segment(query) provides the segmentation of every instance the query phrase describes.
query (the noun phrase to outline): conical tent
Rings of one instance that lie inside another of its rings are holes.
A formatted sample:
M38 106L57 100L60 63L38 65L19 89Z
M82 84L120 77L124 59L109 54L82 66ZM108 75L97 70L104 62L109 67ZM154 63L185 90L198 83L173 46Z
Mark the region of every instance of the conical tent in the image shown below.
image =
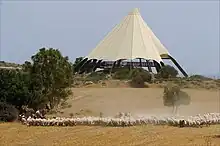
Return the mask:
M151 59L159 62L163 60L161 59L160 55L160 51L162 53L169 53L156 37L151 30L144 21L141 16L137 8L136 8L125 17L122 21L122 22L115 26L113 30L110 32L108 34L87 57L87 58L92 59L100 59L109 60L113 61L121 59L133 59L138 58Z
M152 31L140 14L139 10L136 8L128 14L119 24L114 27L112 31L108 33L106 37L98 44L86 58L89 60L92 59L111 61L115 61L123 59L128 60L132 59L141 58L148 60L153 60L159 63L162 62L162 58L168 59L172 59L172 60L183 73L183 74L187 74L184 71L178 64L171 56L169 52Z

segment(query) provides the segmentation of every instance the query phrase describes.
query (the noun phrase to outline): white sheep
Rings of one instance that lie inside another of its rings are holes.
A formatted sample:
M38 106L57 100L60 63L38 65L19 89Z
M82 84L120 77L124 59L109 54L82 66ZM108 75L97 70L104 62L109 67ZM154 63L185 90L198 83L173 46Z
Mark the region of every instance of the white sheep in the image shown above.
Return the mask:
M83 125L87 125L114 126L128 126L143 125L150 124L161 125L165 125L165 124L173 126L190 127L200 127L204 125L216 124L220 124L220 113L208 113L203 115L199 115L187 117L173 117L175 116L167 117L157 117L153 116L143 117L134 117L129 114L126 114L120 113L120 115L126 115L128 116L114 117L116 118L108 117L92 117L72 118L62 118L58 117L50 119L40 119L38 118L36 119L29 117L27 119L23 117L21 121L24 124L30 126L68 126Z

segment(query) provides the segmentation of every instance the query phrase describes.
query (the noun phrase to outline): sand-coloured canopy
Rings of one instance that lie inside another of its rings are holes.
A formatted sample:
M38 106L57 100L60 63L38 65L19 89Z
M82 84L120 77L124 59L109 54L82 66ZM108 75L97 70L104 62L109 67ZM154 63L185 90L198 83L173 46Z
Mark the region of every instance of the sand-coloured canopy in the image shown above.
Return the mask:
M171 59L184 75L187 76L185 72L180 66L173 58L165 47L156 36L147 24L143 19L138 9L136 8L135 8L117 25L113 28L113 30L109 32L101 42L93 49L89 55L85 57L89 60L93 59L110 61L125 60L132 60L138 58L140 58L148 60L153 60L159 63L164 61L161 60L164 59Z
M152 31L144 21L140 14L138 9L136 8L126 16L122 21L122 22L115 26L112 31L108 33L108 34L87 57L89 59L97 59L110 60L112 61L122 59L133 59L137 58L150 59L160 62L162 60L160 56L162 54L169 54L166 48L161 44L159 40L154 34Z

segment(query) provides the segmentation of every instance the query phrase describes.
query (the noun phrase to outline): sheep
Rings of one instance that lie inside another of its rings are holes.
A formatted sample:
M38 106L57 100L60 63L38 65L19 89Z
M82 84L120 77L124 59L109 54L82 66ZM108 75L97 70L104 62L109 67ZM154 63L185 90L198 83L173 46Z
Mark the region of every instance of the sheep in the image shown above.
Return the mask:
M148 124L159 125L166 125L182 127L197 127L208 126L212 124L220 124L220 113L206 113L208 114L192 116L188 117L179 117L175 116L169 117L157 117L153 116L143 117L134 117L130 115L128 116L114 117L116 118L106 117L92 117L72 118L62 118L58 117L49 119L33 118L29 116L28 118L22 118L21 122L26 125L29 126L70 126L83 125L87 125L114 126L119 126L123 127L127 126L144 125ZM125 115L122 112L121 115Z

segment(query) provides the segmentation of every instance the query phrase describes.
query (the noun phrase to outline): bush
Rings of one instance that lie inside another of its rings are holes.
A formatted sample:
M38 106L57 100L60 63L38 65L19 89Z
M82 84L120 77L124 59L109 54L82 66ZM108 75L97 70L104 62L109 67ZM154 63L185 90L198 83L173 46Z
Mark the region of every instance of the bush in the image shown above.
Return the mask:
M143 81L146 82L151 82L152 78L151 74L147 71L141 68L135 68L137 69L133 69L130 74L131 79L132 78L137 76L137 75L141 76Z
M15 121L18 117L18 110L13 106L4 102L0 102L0 121L7 122L11 122Z
M138 88L144 88L145 86L143 78L139 75L137 75L133 77L130 83L131 85L131 87Z
M91 73L87 76L85 80L87 81L91 81L95 83L96 83L101 80L105 80L106 78L106 74L105 74L101 72L93 72Z
M142 80L145 82L151 82L152 77L150 73L147 71L141 68L135 68L130 70L127 68L122 68L117 71L115 73L113 77L113 78L123 80L127 79L128 80L133 79L134 77L136 78L140 78L135 76L141 76Z
M121 68L116 71L115 72L113 76L114 80L115 79L123 80L130 79L130 72L129 68Z
M21 105L27 105L31 98L30 90L29 89L30 81L29 74L27 74L21 71L17 70L7 70L4 69L0 70L0 101L6 102L11 104L15 106L15 107L19 109L23 106Z
M198 81L205 80L211 80L213 79L200 75L193 75L189 77L188 80L194 80Z
M174 78L178 75L178 71L173 67L169 65L166 65L162 67L158 74L158 77L166 79L170 78Z

